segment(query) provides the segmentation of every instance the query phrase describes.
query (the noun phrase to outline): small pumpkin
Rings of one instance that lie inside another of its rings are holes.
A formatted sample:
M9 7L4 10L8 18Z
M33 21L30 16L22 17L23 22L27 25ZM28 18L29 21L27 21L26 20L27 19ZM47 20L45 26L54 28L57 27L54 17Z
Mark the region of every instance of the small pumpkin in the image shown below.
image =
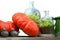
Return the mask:
M7 25L9 25L9 29L11 33L11 30L13 27L16 32L20 31L19 30L19 29L13 22L9 21L7 21Z
M11 29L14 28L16 32L17 31L18 33L19 29L14 25L14 23L10 21L5 22L0 20L0 32L2 32L2 31L5 27L6 31L11 32Z

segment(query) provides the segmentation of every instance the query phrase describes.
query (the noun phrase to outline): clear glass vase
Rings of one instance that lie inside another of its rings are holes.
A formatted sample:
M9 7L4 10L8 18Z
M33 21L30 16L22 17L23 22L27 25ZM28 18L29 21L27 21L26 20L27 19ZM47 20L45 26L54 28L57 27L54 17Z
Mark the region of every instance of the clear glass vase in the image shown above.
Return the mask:
M41 32L41 33L45 34L49 34L54 33L54 24L52 23L54 23L52 19L53 18L49 16L49 11L44 11L45 15L41 20L42 22L40 23L44 25L40 25L43 27L40 28Z
M49 15L49 11L44 11L45 15L42 19L42 21L46 23L46 26L52 26L53 24L52 16L51 18Z
M50 20L48 21L53 22L52 17L49 16L49 11L44 11L45 15L42 19L42 21L46 20Z
M25 10L25 14L29 15L30 14L35 14L35 15L40 17L38 18L42 17L40 15L39 9L38 11L34 6L34 1L33 1L28 4L31 6L28 6L30 7Z

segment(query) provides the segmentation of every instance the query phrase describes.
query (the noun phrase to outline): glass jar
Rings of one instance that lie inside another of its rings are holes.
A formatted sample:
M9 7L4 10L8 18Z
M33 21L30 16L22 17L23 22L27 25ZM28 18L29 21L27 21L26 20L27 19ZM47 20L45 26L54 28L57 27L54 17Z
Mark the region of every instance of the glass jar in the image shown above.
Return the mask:
M49 16L49 11L44 11L45 15L41 20L41 25L42 23L41 27L42 26L40 29L43 34L47 34L54 33L54 29L52 17Z
M29 15L30 14L35 14L35 15L40 17L38 18L42 17L40 15L39 9L38 11L34 6L34 1L33 1L28 4L31 6L28 6L30 7L25 10L25 14Z
M42 19L42 21L46 23L45 27L46 26L50 26L54 24L53 23L52 17L49 16L49 11L44 11L45 15Z
M49 11L44 11L45 15L42 19L42 21L46 20L50 20L48 21L52 22L52 19L49 15Z

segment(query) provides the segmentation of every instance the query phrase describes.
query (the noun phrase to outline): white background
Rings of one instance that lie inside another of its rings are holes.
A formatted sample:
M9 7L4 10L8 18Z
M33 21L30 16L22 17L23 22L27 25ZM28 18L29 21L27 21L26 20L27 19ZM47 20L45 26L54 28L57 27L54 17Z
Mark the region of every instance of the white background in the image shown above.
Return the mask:
M59 0L0 0L0 20L7 21L11 21L12 19L12 15L17 12L24 12L25 9L28 8L29 4L28 5L29 1L34 1L35 3L34 4L35 8L39 10L42 16L44 15L43 11L45 10L49 10L49 15L53 17L60 16L60 4L59 6L60 2ZM21 35L25 35L22 31L20 34Z

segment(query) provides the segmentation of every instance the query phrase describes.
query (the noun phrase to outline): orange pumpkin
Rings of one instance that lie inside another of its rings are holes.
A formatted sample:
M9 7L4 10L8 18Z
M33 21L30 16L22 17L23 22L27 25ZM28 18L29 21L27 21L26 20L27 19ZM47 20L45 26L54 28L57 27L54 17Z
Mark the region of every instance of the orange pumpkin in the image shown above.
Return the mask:
M12 17L13 22L16 24L18 28L22 29L24 32L30 36L38 36L39 34L39 29L36 23L23 13L15 13Z
M14 28L16 32L17 31L18 33L19 29L13 22L9 21L7 21L8 26L9 24L9 29L11 33L11 29Z
M2 32L2 31L5 27L6 31L11 32L11 29L14 28L16 32L17 31L18 33L19 29L14 25L14 23L10 21L4 22L0 20L0 32Z

